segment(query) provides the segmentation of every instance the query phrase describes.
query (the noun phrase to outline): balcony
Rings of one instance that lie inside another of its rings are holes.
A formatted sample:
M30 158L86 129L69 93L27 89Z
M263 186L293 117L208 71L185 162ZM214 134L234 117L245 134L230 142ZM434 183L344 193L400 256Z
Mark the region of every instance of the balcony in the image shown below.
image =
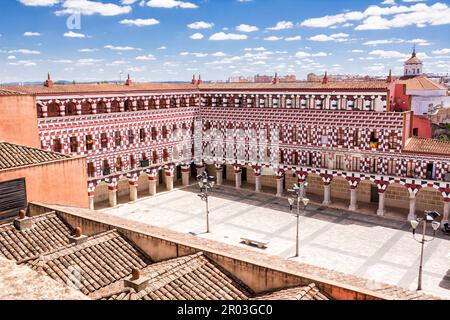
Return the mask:
M141 160L140 163L140 167L148 167L150 165L149 160Z

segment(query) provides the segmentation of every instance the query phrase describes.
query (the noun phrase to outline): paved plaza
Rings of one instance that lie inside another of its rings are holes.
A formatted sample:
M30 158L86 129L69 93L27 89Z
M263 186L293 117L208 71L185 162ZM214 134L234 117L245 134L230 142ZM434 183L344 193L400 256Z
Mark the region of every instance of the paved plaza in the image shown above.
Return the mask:
M153 197L143 198L134 203L124 203L117 207L101 210L103 212L148 224L187 233L194 233L198 236L287 258L292 258L295 252L296 218L289 214L289 206L286 198L279 198L266 194L256 193L246 190L239 190L226 186L216 187L210 198L210 219L211 233L206 234L205 203L197 196L198 188L193 186L170 192L161 193ZM315 205L309 205L306 214L300 218L300 257L293 259L302 262L395 285L412 290L416 290L420 253L420 244L413 240L409 224L405 221L394 220L322 207ZM436 239L426 244L424 262L423 287L424 291L450 299L450 237L439 231ZM265 240L270 243L266 249L252 248L240 242L241 236Z

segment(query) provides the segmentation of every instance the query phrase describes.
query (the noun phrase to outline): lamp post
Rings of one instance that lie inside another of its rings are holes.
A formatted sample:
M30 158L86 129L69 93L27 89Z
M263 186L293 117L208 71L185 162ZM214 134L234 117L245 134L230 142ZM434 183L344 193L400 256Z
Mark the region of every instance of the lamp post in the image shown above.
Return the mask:
M288 189L289 192L291 192L291 196L288 197L288 201L290 206L290 212L292 215L294 201L297 200L297 210L295 215L297 220L296 233L296 250L295 257L299 257L299 228L300 206L300 201L302 201L304 206L303 209L303 214L307 213L306 212L306 207L309 202L308 198L303 197L304 189L307 185L307 183L306 182L304 186L305 187L301 188L296 184L294 184L293 189Z
M413 237L417 242L421 243L421 251L419 271L418 280L418 286L417 291L422 290L422 276L423 264L424 244L435 239L435 234L440 225L440 222L434 220L441 215L435 211L425 211L425 215L423 218L419 218L410 221L411 225L413 229ZM434 230L433 235L434 236L427 240L425 236L426 232L426 227L429 222ZM416 229L423 222L423 230L421 239L416 239L415 235Z
M197 178L198 184L200 188L200 193L197 195L202 199L200 200L205 201L206 205L206 233L210 233L209 224L209 208L208 199L209 195L208 192L213 188L215 183L214 181L214 177L208 175L206 171L203 171L202 174L198 175Z

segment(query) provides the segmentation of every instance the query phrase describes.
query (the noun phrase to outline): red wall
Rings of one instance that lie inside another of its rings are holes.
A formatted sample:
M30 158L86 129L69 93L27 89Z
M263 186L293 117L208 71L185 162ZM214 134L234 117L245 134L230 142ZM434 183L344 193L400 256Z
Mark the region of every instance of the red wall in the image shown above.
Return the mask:
M394 84L393 87L390 92L391 92L391 111L409 111L411 105L410 98L406 93L406 85L404 84Z
M415 115L413 118L413 129L416 128L418 129L418 133L417 136L420 137L427 138L431 138L432 136L431 123L429 119L427 118L428 117Z

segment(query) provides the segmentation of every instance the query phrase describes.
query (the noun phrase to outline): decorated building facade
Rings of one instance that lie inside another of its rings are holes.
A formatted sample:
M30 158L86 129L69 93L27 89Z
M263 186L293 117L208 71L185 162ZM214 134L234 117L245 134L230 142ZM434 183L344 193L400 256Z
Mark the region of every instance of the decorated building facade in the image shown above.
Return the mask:
M323 205L330 205L335 198L346 200L351 211L366 203L375 203L377 215L384 215L387 206L406 209L405 219L412 219L420 209L434 209L444 213L444 220L448 219L450 208L450 144L414 137L414 112L410 110L398 110L394 108L397 81L390 74L385 81L330 81L326 74L320 82L281 82L276 75L272 83L203 83L195 78L188 84L133 83L130 76L125 84L83 84L61 85L54 84L50 76L43 86L21 86L13 89L35 94L40 141L43 149L86 158L88 179L86 186L91 208L104 201L115 207L119 195L126 195L134 202L140 193L155 195L159 187L171 191L176 183L187 185L196 174L207 168L209 173L216 175L218 185L232 180L236 187L252 185L256 191L275 189L279 197L294 183L298 183L305 193L323 196Z

